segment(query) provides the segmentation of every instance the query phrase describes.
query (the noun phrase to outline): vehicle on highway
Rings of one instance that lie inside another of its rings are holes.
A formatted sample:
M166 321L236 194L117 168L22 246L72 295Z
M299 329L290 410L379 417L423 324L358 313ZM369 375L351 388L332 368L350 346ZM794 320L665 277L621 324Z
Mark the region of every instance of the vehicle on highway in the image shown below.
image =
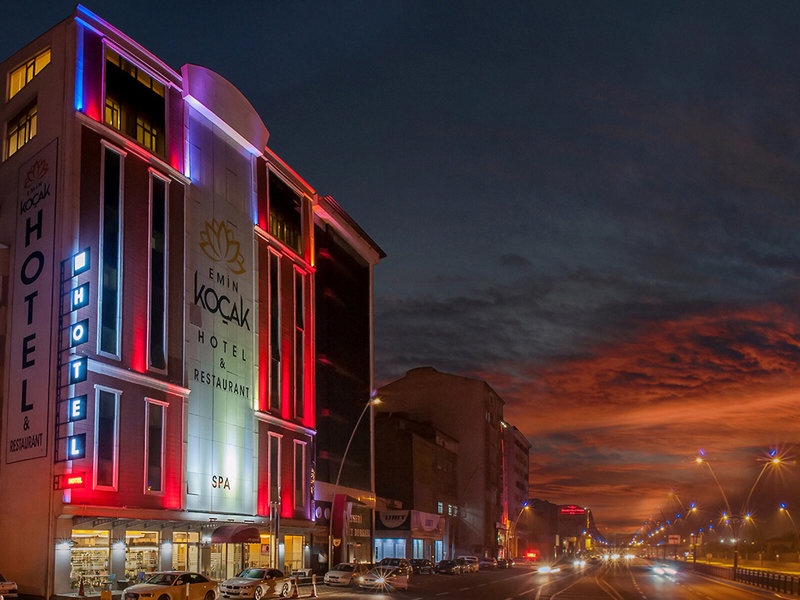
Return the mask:
M226 580L219 584L219 593L222 598L237 598L259 600L263 597L288 596L291 588L291 579L285 576L283 572L277 569L267 568L248 568L243 570L235 577Z
M415 574L433 574L435 571L435 565L431 560L427 559L411 559L410 563Z
M463 573L462 565L455 560L443 559L436 566L436 572L439 573L450 574L455 575Z
M6 580L4 576L0 573L0 598L12 600L16 600L18 597L18 588L16 583Z
M396 589L408 590L409 579L405 572L402 568L389 566L377 566L365 575L363 580L358 586L363 589L367 589L389 591Z
M455 557L457 558L455 559L468 567L468 572L478 572L479 568L479 560L477 556L471 555L463 555Z
M483 557L478 560L479 569L497 569L497 560L493 557Z
M187 600L187 590L188 592L188 600L216 600L218 593L218 583L198 573L181 571L152 572L144 582L126 588L123 593L124 600Z
M389 566L398 568L404 571L407 578L410 578L413 571L412 567L408 559L402 558L389 557L385 557L380 560L376 566Z
M500 568L509 568L513 567L515 563L512 559L508 558L500 558L498 559L497 560L497 567Z
M367 563L341 563L336 565L324 575L324 583L331 585L341 585L345 586L358 584L373 566Z
M548 575L558 573L561 571L561 566L545 564L538 567L536 571L539 574Z

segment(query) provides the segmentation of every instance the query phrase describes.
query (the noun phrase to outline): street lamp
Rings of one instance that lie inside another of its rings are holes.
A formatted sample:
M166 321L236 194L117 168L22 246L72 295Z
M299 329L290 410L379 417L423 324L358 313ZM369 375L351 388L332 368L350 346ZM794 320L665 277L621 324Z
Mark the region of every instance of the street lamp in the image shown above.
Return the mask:
M508 555L511 548L511 538L516 535L516 527L519 520L524 511L529 508L528 502L524 502L523 505L508 531L506 542L506 559L510 558Z
M372 396L364 406L351 432L340 463L331 496L331 512L329 520L328 553L328 571L333 567L333 536L334 509L336 494L338 488L343 467L350 447L360 423L370 407L381 403L380 397ZM374 448L371 448L369 452L374 453Z
M785 503L781 503L779 508L779 512L785 513L789 519L792 525L794 531L795 537L795 547L799 546L798 545L798 539L800 536L800 534L798 534L798 530L794 520L791 515L787 508Z
M723 521L731 527L733 538L733 574L735 579L738 566L738 550L740 527L747 522L753 522L749 512L745 512L749 509L749 502L756 487L767 468L771 465L775 466L781 464L782 460L776 455L776 451L772 450L769 454L769 458L760 471L749 491L738 515L734 514L731 508L726 495L711 465L705 457L702 450L695 459L695 462L699 464L705 464L708 468L722 495L727 512L723 514Z

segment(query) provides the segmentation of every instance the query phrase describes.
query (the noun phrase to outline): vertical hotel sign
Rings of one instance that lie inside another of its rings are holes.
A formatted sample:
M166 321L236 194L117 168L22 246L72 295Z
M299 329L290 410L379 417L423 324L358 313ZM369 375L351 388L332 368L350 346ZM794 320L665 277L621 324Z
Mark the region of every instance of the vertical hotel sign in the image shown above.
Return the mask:
M19 169L16 213L17 222L12 285L13 286L9 380L9 394L6 407L4 436L6 464L47 456L47 426L49 409L53 266L55 211L57 172L57 141L55 140L27 162Z

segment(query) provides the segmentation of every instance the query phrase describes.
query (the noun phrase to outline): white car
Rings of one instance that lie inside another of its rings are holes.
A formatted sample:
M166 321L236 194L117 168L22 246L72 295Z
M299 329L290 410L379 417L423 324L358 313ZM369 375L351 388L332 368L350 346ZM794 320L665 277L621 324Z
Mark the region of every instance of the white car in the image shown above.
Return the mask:
M0 573L0 599L15 600L18 598L18 589L16 583L7 581Z
M153 572L144 582L126 588L123 593L123 600L186 600L188 587L188 600L216 600L218 587L217 583L198 573L179 571Z
M356 563L341 563L336 565L324 575L324 583L331 585L341 585L345 586L353 584L359 584L370 569L369 565Z
M477 556L471 555L462 555L456 557L456 560L466 566L466 572L479 572L479 560Z
M366 574L363 580L359 585L360 588L382 591L390 591L394 589L408 590L408 577L402 568L387 566L378 566Z
M278 595L284 597L289 595L291 588L291 579L285 576L283 572L277 569L267 568L247 568L240 572L236 577L225 580L218 586L221 598L242 598L258 600L265 596L270 597Z

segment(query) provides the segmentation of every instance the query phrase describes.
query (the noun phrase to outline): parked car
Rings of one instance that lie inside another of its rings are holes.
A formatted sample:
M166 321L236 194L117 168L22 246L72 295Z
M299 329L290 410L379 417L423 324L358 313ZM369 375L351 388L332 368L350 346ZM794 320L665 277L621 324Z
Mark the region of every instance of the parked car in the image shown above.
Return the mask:
M483 557L478 560L479 569L493 569L497 568L497 560L493 557Z
M218 583L198 573L179 571L152 572L149 577L142 583L127 587L124 591L124 600L138 600L145 598L156 600L186 600L187 588L188 584L188 600L215 600L218 592Z
M402 589L408 590L408 577L403 569L399 567L387 566L377 566L366 574L363 581L358 586L363 589L384 590Z
M390 566L399 568L404 571L406 577L410 578L413 571L412 567L408 559L402 558L386 557L380 560L376 566Z
M7 581L4 576L0 573L0 598L12 600L16 600L18 597L18 591L17 584L14 582Z
M436 573L452 574L454 575L462 573L462 565L455 560L442 559L436 566Z
M466 567L465 572L479 572L479 561L477 556L471 555L462 555L456 557L456 560Z
M411 559L410 563L415 574L433 574L435 571L435 565L431 560L427 559Z
M514 561L508 558L498 558L497 561L497 567L500 568L509 568L513 566L514 565Z
M225 580L218 586L221 598L237 598L259 600L263 597L270 597L278 595L287 596L291 588L291 579L285 576L283 572L277 569L267 568L247 568L240 572L236 577Z
M354 585L360 583L359 579L363 581L363 576L371 570L371 565L366 563L341 563L336 565L324 575L324 583L331 585Z

